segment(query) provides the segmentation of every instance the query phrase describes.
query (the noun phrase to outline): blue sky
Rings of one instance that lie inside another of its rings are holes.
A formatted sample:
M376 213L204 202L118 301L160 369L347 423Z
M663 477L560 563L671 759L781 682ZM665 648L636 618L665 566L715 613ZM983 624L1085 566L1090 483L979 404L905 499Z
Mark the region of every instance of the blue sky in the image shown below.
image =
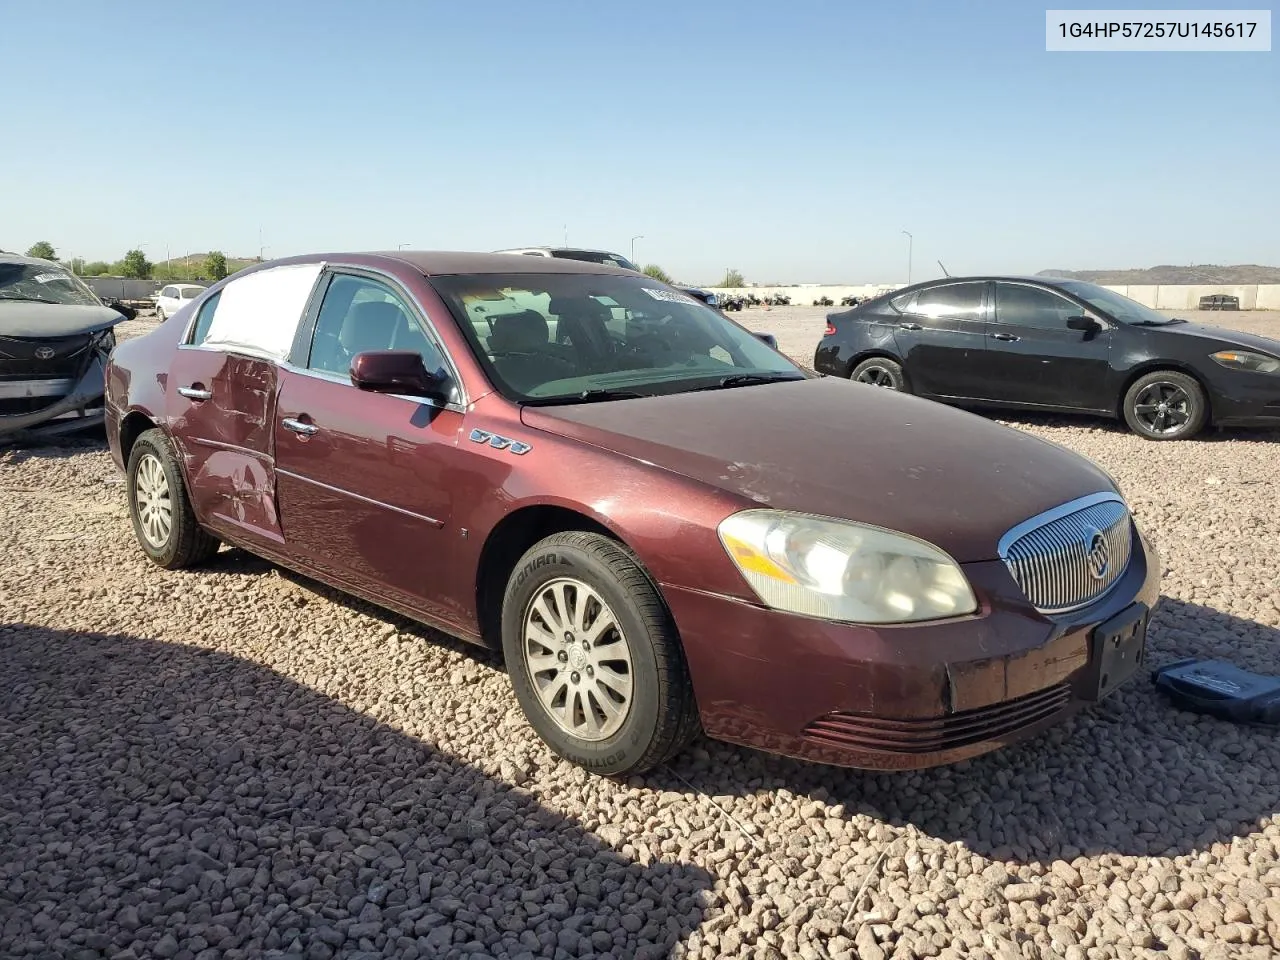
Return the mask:
M21 249L47 238L64 254L114 260L141 242L151 260L214 247L235 255L256 255L260 226L268 257L328 249L424 248L481 249L564 241L627 252L637 234L636 255L690 282L713 282L731 265L759 282L905 281L908 229L914 236L914 280L935 274L939 257L952 273L1193 263L1280 262L1280 64L1277 53L1045 53L1043 3L847 2L724 0L614 4L552 0L174 3L7 4L0 34L0 82L10 109L0 136L0 248Z

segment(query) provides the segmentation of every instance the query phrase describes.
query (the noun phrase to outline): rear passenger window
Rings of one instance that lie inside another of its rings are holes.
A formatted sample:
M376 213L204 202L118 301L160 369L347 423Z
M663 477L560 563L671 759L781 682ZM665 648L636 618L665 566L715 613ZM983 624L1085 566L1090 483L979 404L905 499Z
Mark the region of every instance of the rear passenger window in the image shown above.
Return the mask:
M201 307L197 314L188 344L199 345L205 341L221 296L221 290L209 298Z
M920 290L910 312L928 317L941 318L980 319L984 288L984 283L955 283Z

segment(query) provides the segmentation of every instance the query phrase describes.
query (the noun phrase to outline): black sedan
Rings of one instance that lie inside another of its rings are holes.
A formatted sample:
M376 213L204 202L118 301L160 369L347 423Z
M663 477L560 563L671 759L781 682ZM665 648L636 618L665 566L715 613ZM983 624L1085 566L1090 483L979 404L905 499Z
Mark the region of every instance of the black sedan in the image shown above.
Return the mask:
M1082 281L1036 277L953 278L914 285L828 316L826 330L814 357L815 370L963 406L1088 413L1123 419L1136 434L1151 440L1186 439L1207 426L1280 425L1280 340L1170 318L1106 288Z

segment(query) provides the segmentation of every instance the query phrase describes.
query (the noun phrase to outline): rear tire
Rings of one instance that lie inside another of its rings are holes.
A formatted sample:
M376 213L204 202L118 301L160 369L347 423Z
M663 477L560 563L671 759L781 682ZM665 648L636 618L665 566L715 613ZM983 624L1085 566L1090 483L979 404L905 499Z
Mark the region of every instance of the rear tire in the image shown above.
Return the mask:
M675 626L652 581L629 553L617 543L599 534L574 531L550 535L527 551L514 568L507 585L502 607L502 643L513 690L531 726L556 754L596 774L619 775L651 770L682 749L700 732L698 712L685 658Z
M857 364L850 373L851 380L873 386L891 389L900 392L909 392L903 367L895 361L882 357L872 357Z
M181 471L168 439L161 430L153 428L142 433L134 443L130 453L126 474L128 505L136 537L144 552L156 564L166 569L178 569L197 565L211 559L219 547L219 540L200 527L191 508Z
M1175 371L1161 370L1144 374L1130 386L1122 401L1122 411L1125 422L1134 433L1145 439L1159 441L1190 439L1200 432L1208 422L1209 408L1204 390L1193 377Z

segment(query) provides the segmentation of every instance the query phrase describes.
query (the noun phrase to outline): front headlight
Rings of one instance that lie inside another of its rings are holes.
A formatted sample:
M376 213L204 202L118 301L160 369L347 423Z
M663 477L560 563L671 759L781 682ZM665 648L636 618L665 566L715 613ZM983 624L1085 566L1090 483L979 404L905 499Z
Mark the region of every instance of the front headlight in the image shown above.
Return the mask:
M1233 369L1272 374L1280 373L1280 359L1256 352L1236 350L1226 350L1212 354L1211 359L1223 366Z
M775 609L824 619L862 623L908 623L958 616L976 611L977 601L959 565L942 550L913 537L865 524L760 508L735 514L720 522L718 534L731 559L764 603Z

